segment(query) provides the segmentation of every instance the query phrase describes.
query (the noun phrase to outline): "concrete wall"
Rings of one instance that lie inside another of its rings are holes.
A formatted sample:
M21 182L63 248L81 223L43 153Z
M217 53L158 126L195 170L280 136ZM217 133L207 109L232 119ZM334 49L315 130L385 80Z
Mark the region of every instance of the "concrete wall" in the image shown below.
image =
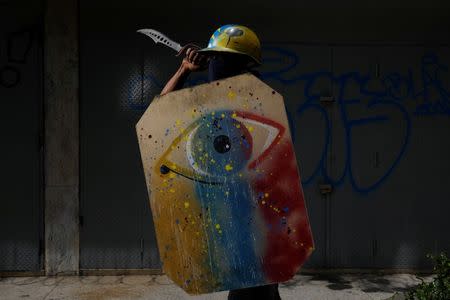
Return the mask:
M78 67L78 0L67 1L47 0L46 4L45 21L45 49L44 53L45 63L44 69L45 79L45 270L48 275L77 273L79 264L79 150L79 128Z

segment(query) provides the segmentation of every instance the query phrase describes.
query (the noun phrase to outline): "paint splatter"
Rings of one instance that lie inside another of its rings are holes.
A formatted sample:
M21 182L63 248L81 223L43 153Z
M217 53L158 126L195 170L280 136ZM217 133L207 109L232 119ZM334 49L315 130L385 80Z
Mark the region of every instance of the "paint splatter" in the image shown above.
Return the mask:
M228 96L228 97L230 100L234 100L236 96L236 95L233 91L229 91Z

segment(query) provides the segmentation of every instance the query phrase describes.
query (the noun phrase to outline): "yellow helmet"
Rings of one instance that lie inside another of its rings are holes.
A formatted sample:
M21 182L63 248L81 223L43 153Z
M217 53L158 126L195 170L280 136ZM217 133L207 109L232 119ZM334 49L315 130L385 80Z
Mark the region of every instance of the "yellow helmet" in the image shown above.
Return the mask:
M243 54L253 59L257 64L261 64L261 49L260 42L256 34L252 30L247 27L240 25L231 24L222 26L213 33L206 48L199 50L199 52L225 52Z

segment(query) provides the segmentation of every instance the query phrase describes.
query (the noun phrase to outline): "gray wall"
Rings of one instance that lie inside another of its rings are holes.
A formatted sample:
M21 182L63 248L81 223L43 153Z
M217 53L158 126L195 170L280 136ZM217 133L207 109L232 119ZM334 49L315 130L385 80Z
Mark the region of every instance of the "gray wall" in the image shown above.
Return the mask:
M235 22L246 24L256 30L264 45L264 65L261 70L264 80L284 95L291 123L317 249L306 267L313 268L426 268L425 253L450 249L449 240L444 229L449 227L446 187L450 183L448 151L450 147L447 137L450 131L449 72L449 8L444 1L421 2L401 1L379 1L371 5L364 5L356 1L317 1L312 4L275 4L271 2L227 2L217 6L205 1L171 3L139 1L129 1L124 5L82 1L81 6L81 145L81 209L84 222L81 232L81 268L158 268L159 264L150 213L134 130L134 126L152 99L161 89L179 63L171 51L134 32L140 28L156 28L181 42L194 41L205 45L210 34L218 25ZM204 73L191 77L190 85L206 81ZM332 188L332 193L321 193L320 188Z

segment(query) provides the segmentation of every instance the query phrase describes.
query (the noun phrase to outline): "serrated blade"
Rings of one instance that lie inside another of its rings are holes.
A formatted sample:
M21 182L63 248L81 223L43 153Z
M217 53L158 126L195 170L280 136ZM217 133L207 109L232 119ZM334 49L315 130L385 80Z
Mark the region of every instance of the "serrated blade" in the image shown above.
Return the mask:
M182 49L182 46L169 38L165 35L158 31L151 29L139 29L141 30L137 30L137 32L144 34L150 37L156 43L161 43L173 49L178 52Z

